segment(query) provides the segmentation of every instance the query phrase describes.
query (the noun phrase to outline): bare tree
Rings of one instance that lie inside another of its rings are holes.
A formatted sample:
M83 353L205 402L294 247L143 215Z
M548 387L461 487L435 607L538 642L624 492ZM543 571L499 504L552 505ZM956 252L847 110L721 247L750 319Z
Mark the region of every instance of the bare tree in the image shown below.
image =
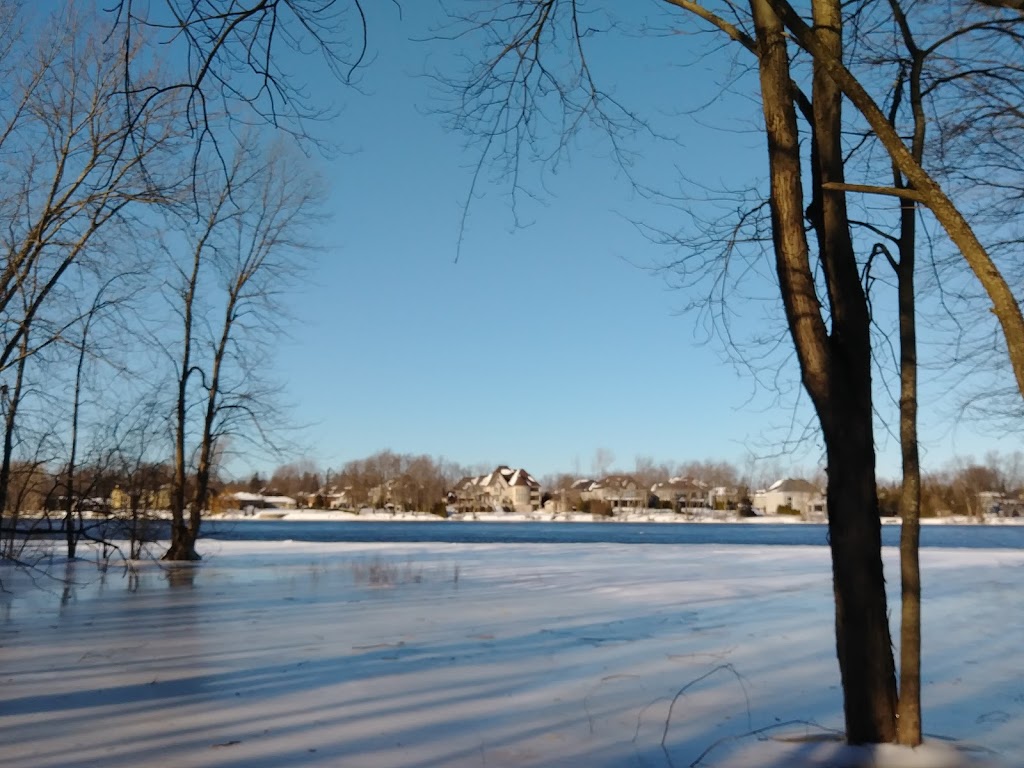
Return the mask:
M978 238L974 228L944 188L919 162L860 80L842 63L842 50L831 50L823 44L818 33L800 16L786 0L771 0L772 9L783 21L785 27L803 49L812 55L816 66L820 67L857 109L869 125L907 182L906 188L829 182L836 189L904 197L926 206L955 245L985 292L1005 338L1007 351L1019 392L1024 396L1024 318L1019 303L989 251Z
M16 360L20 342L71 269L87 267L86 260L113 246L119 236L125 238L135 204L161 202L166 193L159 179L160 160L177 150L171 126L176 107L170 99L157 100L134 124L127 124L123 110L113 103L120 84L117 73L119 63L138 54L104 42L86 20L69 11L66 16L52 16L45 25L45 32L34 45L24 43L8 53L14 97L0 127L5 182L0 191L0 207L10 225L4 228L0 245L5 255L0 281L0 316L4 319L0 348L0 372ZM63 326L58 325L51 333L36 338L28 353L55 342ZM129 157L122 150L128 140L134 143L138 151Z
M595 451L591 464L591 467L596 476L600 477L608 474L615 460L614 453L609 449L605 447L598 447Z
M67 311L76 304L68 297L69 283L89 283L103 268L101 263L127 239L129 230L137 227L136 208L163 200L167 183L163 161L176 151L176 138L170 125L175 109L172 98L155 99L131 126L126 123L123 109L114 103L120 84L116 73L121 62L134 60L137 51L106 42L87 13L74 8L39 20L34 38L17 25L12 2L0 6L0 65L7 94L0 107L0 208L6 224L0 237L3 265L0 274L0 383L9 396L5 410L5 466L9 467L16 420L30 360L62 341L84 316ZM0 469L0 510L6 502L9 473ZM130 139L138 150L129 158L121 150ZM153 80L154 72L140 72L140 79Z
M125 59L120 70L125 110L132 122L149 108L150 102L172 94L185 100L184 122L194 139L197 164L206 149L225 147L224 157L232 154L219 127L222 116L245 125L254 119L289 132L295 139L315 141L307 126L327 116L310 83L285 65L289 53L316 53L328 71L340 81L351 84L367 56L367 20L362 0L246 0L226 4L179 0L140 3L135 0L119 0L109 8L114 23L112 35L130 49L141 41L161 51L163 57L183 63L167 82L147 82L136 61Z
M201 224L195 229L187 222L182 234L190 246L188 260L175 266L177 277L175 310L182 324L177 342L176 389L173 423L174 441L174 475L171 506L172 520L171 542L165 560L197 560L195 547L208 497L218 443L229 434L265 442L274 440L264 429L266 420L277 410L259 370L260 357L283 309L278 300L287 281L296 275L297 257L309 246L305 236L316 212L318 181L278 145L266 151L252 139L238 143L225 177L214 170L196 177L202 184L196 196L201 208ZM199 418L190 417L194 407Z

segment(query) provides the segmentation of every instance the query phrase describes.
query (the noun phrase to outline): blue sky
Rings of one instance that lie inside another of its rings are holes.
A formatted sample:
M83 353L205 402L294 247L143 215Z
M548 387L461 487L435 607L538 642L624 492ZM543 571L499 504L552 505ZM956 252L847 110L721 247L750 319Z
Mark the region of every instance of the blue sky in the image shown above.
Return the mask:
M385 448L402 453L427 453L470 465L508 463L540 475L560 471L589 472L595 449L608 448L626 471L640 454L661 461L727 459L742 467L749 455L773 455L810 416L805 403L794 412L794 362L790 359L780 378L790 390L780 397L753 384L683 309L692 297L649 269L674 256L639 233L635 220L675 229L685 225L686 216L638 196L596 135L584 133L554 170L529 166L524 181L542 200L521 200L519 227L511 211L508 185L485 177L473 199L458 262L459 226L477 155L462 135L447 130L430 80L417 76L430 66L446 66L448 49L437 43L413 42L430 34L425 10L405 7L402 21L386 3L369 18L371 60L355 93L305 62L315 96L340 110L337 118L317 128L342 150L318 164L329 185L329 223L313 237L323 245L288 304L292 320L277 359L295 422L303 424L301 452L330 468ZM681 115L719 93L721 54L694 62L679 39L626 37L601 45L594 65L618 96L678 139L675 144L638 139L637 179L666 186L680 173L716 187L765 178L757 102L744 95L744 86L697 116ZM934 468L953 455L1015 450L1019 442L980 437L972 427L954 427L946 407L925 412L927 463ZM781 317L770 302L736 301L737 330L755 335ZM816 467L821 450L813 438L781 458L783 464ZM880 474L893 477L898 474L898 446L880 433ZM755 279L750 290L762 297L775 292L769 277ZM767 379L784 359L769 357Z

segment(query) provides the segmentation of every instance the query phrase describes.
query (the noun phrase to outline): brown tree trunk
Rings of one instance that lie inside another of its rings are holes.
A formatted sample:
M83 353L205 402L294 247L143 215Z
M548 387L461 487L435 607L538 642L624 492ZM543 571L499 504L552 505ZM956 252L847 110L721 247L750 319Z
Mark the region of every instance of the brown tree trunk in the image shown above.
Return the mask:
M751 0L757 43L763 105L769 149L773 235L780 286L804 384L814 404L825 438L828 466L829 528L836 608L835 626L848 739L852 743L890 742L895 739L896 686L883 573L874 459L870 365L870 320L851 241L843 193L821 190L822 183L842 180L840 93L818 72L815 77L814 130L815 199L812 208L829 295L832 329L826 329L811 269L804 220L799 139L784 29L769 0ZM837 5L828 2L818 12L827 31L826 46L841 45Z
M75 504L75 491L77 460L77 453L82 380L89 330L96 308L95 302L92 310L86 318L77 359L73 397L69 456L66 475L66 501L64 521L67 559L72 560L76 558L81 514L80 505Z
M24 383L24 374L28 359L28 342L29 336L27 332L21 338L21 356L17 363L14 390L10 393L6 387L0 395L0 402L3 406L4 429L3 452L0 461L0 524L4 520L10 495L10 483L12 471L14 431ZM13 514L8 524L11 528L8 542L0 541L0 554L12 555L15 547L16 528L18 521L18 514Z
M198 534L198 526L191 525L191 517L186 521L186 495L187 463L185 445L188 403L188 383L192 374L193 311L204 247L216 218L212 214L207 223L207 228L193 251L191 270L182 294L183 305L182 309L183 329L181 366L177 383L175 418L174 471L171 492L171 539L169 548L162 559L169 561L193 561L201 559L194 549Z
M921 585L919 555L921 488L921 473L918 442L918 396L915 281L917 209L912 201L901 199L898 276L898 296L900 355L900 434L902 461L902 482L899 509L902 523L900 542L901 584L900 672L897 730L899 744L917 747L922 741L920 684L921 670ZM911 151L918 164L923 161L926 124L921 87L923 56L915 44L899 5L893 1L892 6L899 22L912 60L909 76L911 105L914 126ZM903 176L893 164L894 185L905 187ZM891 122L896 125L895 99Z
M813 56L816 66L827 72L866 120L898 168L908 181L914 197L928 207L956 246L990 299L993 313L999 322L1006 342L1008 354L1019 391L1024 395L1024 314L1005 278L962 214L942 189L923 168L867 91L842 63L842 59L823 45L821 40L786 0L769 0L772 9L777 12L799 45Z
M881 555L881 531L874 474L874 449L870 398L863 396L860 385L840 383L831 399L833 428L825 432L828 472L827 498L829 517L829 540L832 553L837 651L842 681L847 738L850 743L879 743L895 741L897 697L893 656ZM841 372L848 371L855 380L858 372L837 354L835 373L841 382Z
M830 302L832 326L829 339L830 393L817 407L828 414L823 420L829 476L827 493L835 595L837 652L842 676L848 740L854 744L895 741L897 695L881 553L881 540L875 471L871 370L870 316L850 232L845 192L824 187L845 182L842 136L842 92L816 58L814 66L812 101L814 119L815 195L821 202L815 225ZM842 57L842 10L838 0L813 0L814 31L820 45L833 56Z

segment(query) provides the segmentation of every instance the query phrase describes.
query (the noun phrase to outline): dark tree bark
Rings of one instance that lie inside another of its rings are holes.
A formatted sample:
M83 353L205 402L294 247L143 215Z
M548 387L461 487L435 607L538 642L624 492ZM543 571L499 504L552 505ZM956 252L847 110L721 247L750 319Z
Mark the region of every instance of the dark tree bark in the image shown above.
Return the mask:
M28 359L29 333L24 333L21 338L22 353L16 365L15 379L13 393L5 385L0 393L0 403L3 407L4 433L2 458L0 458L0 523L5 519L9 499L14 443L14 432L17 421L17 412L20 404L24 382L25 369ZM13 552L14 531L17 521L16 517L9 521L11 528L11 539L0 548L0 552L7 554Z
M899 506L902 523L900 545L901 582L900 678L898 716L898 742L908 746L918 746L922 739L920 686L921 666L921 583L919 557L921 484L921 474L917 433L917 356L914 282L916 209L911 202L903 202L901 209L901 233L899 246L898 285L900 352L900 435L903 473Z
M185 444L187 424L189 381L194 371L192 361L193 332L194 319L193 314L200 269L207 237L215 222L223 201L221 197L212 215L207 219L207 229L193 250L191 269L181 293L183 304L181 311L183 331L181 356L178 373L174 417L174 470L171 492L171 536L169 548L162 559L172 561L194 561L201 558L194 548L198 534L198 525L192 525L190 520L186 520L186 508L187 457Z
M962 213L942 188L922 166L861 83L844 65L841 56L829 49L786 0L769 0L771 4L798 45L813 56L815 64L830 76L870 126L896 166L907 180L907 189L898 189L841 184L842 189L892 194L919 202L928 207L957 248L985 291L991 303L991 309L1001 327L1018 390L1024 395L1024 314L1006 279Z
M915 289L917 208L912 200L900 199L900 230L897 242L899 260L894 266L897 274L900 353L900 430L902 478L899 506L901 521L900 555L901 573L900 675L897 728L899 744L916 747L922 740L920 681L921 673L921 584L919 555L921 488L921 472L918 442L918 372ZM889 0L911 62L907 76L913 128L910 152L917 163L923 163L927 120L924 109L921 79L925 57L916 44L902 9L897 0ZM901 82L897 88L890 114L890 122L895 126L903 90ZM892 168L894 186L899 189L907 188L906 180L894 162Z
M805 387L811 398L823 430L828 466L829 529L836 606L835 625L848 739L851 743L877 743L895 740L896 688L881 558L880 525L876 490L870 368L870 319L851 241L843 192L816 190L812 213L819 240L832 317L832 330L826 329L811 269L804 220L800 148L785 31L769 0L750 0L755 26L770 167L773 238L782 296ZM814 112L815 186L842 181L840 93L816 71L813 104ZM823 4L819 11L825 46L841 45L837 6Z

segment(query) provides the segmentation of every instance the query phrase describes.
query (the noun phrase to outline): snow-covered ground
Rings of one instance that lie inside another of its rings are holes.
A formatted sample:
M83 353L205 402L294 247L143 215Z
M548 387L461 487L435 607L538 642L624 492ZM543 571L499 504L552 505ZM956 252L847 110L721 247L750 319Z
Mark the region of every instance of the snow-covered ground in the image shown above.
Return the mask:
M685 545L542 545L237 543L207 541L203 564L167 570L148 562L133 579L81 562L67 569L73 585L0 569L5 591L0 595L0 763L7 768L206 766L226 768L317 766L429 768L436 766L567 766L592 768L711 766L774 768L869 765L871 758L835 743L843 719L833 648L830 570L826 547ZM1024 552L928 549L921 553L925 571L924 644L925 727L934 745L929 755L897 750L898 765L990 764L1024 766ZM895 573L894 552L887 552L888 573Z

